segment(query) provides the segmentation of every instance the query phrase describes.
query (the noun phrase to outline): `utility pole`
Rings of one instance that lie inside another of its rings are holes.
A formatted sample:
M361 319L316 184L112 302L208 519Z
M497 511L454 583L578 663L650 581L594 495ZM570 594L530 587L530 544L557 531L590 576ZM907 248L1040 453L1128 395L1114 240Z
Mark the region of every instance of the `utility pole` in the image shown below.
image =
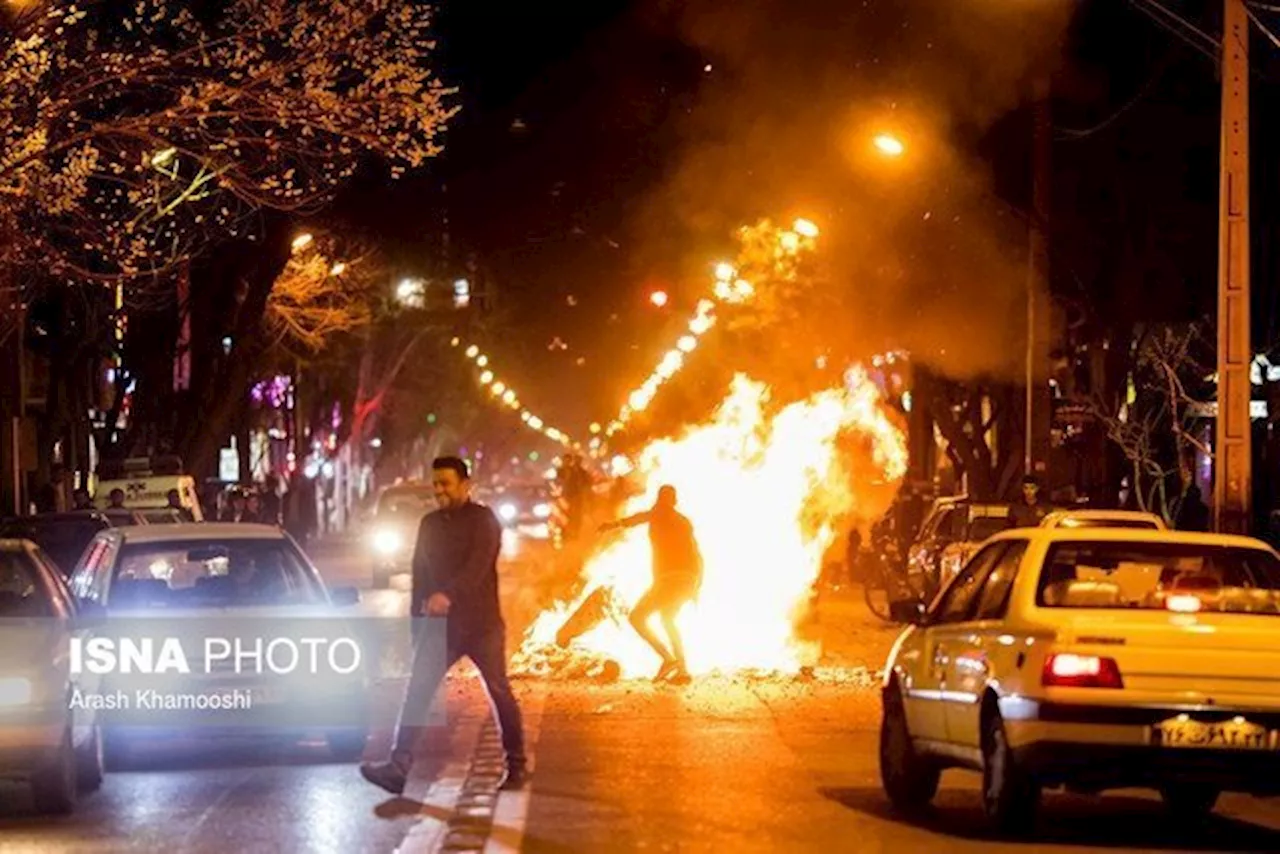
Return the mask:
M1215 529L1221 532L1248 533L1251 521L1252 484L1251 479L1252 452L1250 406L1252 394L1250 370L1252 359L1250 307L1249 133L1249 21L1244 0L1225 0L1221 69L1222 89L1220 160L1220 220L1219 225L1217 387L1218 409L1215 428L1214 497Z
M1042 374L1048 362L1048 306L1037 306L1037 297L1048 281L1049 253L1047 226L1050 208L1049 191L1052 178L1051 151L1052 142L1051 87L1049 74L1045 72L1035 76L1032 95L1032 182L1027 274L1026 311L1024 475L1037 476L1047 469L1050 404Z

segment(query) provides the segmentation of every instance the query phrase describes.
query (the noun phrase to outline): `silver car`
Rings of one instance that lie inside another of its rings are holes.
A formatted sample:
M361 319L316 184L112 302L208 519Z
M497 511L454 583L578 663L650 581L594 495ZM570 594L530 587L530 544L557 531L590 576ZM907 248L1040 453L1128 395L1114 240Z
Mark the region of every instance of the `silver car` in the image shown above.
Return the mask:
M68 651L72 637L85 634L76 600L53 562L31 540L0 540L0 778L29 782L37 811L48 813L68 813L74 809L79 793L96 789L103 781L102 740L95 711L72 704L71 697L85 685L70 670Z
M256 631L296 646L302 624L306 633L343 632L353 624L338 609L359 602L355 588L327 589L316 569L289 535L275 526L253 524L187 523L112 529L101 532L86 550L69 584L76 595L103 608L105 618L97 635L137 649L153 639L152 650L174 638L185 651L184 668L165 674L159 666L129 672L117 667L103 674L102 696L123 698L120 707L106 709L103 720L108 763L114 767L127 764L136 745L172 736L272 735L290 739L314 731L322 732L335 756L357 758L365 747L368 686L364 672L345 672L342 676L306 679L263 667L260 656L246 666L225 654L229 646L208 646L211 636L238 642ZM170 696L197 704L191 714L156 714L157 685ZM249 697L244 706L220 716L204 704Z

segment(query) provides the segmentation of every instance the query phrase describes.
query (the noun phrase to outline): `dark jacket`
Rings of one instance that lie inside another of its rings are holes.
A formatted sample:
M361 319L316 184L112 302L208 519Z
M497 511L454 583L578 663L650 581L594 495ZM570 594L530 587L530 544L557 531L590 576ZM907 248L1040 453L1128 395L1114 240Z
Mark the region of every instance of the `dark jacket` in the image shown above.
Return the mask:
M412 563L411 616L418 617L425 615L425 600L435 593L444 593L451 601L450 622L465 626L502 624L498 596L497 563L501 547L502 526L490 508L469 501L460 507L438 510L427 515L421 521Z

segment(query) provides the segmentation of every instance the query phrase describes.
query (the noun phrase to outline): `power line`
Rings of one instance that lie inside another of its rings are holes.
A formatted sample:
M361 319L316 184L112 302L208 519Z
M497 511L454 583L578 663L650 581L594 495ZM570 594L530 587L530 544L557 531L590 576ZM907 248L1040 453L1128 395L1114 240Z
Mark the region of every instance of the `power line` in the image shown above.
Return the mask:
M1143 0L1148 6L1159 11L1189 31L1200 37L1205 43L1214 47L1219 47L1221 42L1220 38L1209 33L1202 29L1194 23L1167 6L1159 0Z
M1249 8L1249 4L1245 4L1245 9L1246 13L1255 26L1271 41L1274 46L1280 48L1280 38L1267 27L1256 14L1253 10ZM1270 10L1280 11L1280 7L1270 7ZM1268 8L1259 6L1259 8Z
M1213 61L1217 63L1220 43L1184 20L1179 16L1153 0L1130 0L1131 5L1137 10L1147 16L1160 27L1181 40ZM1181 30L1176 24L1161 16L1159 11L1169 15L1177 22L1186 28ZM1194 39L1193 33L1208 40L1209 45Z
M1078 140L1086 138L1104 130L1118 120L1146 97L1169 68L1171 56L1169 54L1155 71L1132 97L1104 120L1090 127L1084 128L1059 128L1059 139Z

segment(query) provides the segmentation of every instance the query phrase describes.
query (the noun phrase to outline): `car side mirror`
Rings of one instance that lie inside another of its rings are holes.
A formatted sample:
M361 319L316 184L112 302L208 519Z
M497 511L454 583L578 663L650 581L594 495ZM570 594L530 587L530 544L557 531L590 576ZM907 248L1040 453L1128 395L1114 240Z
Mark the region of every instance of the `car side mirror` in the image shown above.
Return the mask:
M889 607L890 617L893 621L901 624L920 625L924 623L926 612L924 604L916 599L892 601Z
M360 601L360 594L358 588L348 586L335 588L330 591L330 597L333 604L339 607L351 607L357 605Z

